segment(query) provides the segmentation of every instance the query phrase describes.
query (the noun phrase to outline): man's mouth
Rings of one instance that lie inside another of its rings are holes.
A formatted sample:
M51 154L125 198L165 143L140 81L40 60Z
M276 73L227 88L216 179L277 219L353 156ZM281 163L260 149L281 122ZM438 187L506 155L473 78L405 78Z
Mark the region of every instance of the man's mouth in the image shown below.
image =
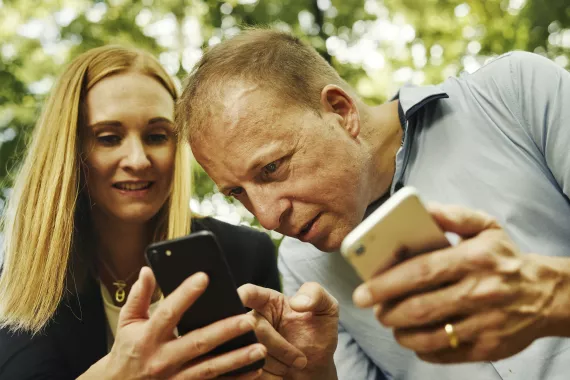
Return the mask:
M311 231L311 229L316 221L320 216L322 214L318 213L313 219L303 226L298 235L298 237L302 239L306 235Z
M153 182L147 182L121 182L113 184L113 188L114 187L120 190L127 191L137 191L149 189L153 184Z

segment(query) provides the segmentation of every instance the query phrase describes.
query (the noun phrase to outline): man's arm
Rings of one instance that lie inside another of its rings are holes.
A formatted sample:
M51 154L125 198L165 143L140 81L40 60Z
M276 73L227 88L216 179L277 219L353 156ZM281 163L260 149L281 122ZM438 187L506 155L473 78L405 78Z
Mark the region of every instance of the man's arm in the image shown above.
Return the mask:
M336 365L338 378L340 380L360 379L365 380L387 380L391 378L388 374L386 374L370 360L350 334L344 328L339 322L339 329L337 349L334 355L334 360Z
M521 52L514 52L509 60L514 101L518 104L521 116L519 122L527 130L537 147L541 152L549 169L557 184L566 197L570 199L570 73L551 61L537 54ZM570 292L557 292L558 296L554 300L552 318L554 322L550 324L548 335L559 336L570 336L569 320L563 316L568 316L570 307ZM548 257L541 256L535 258L552 268L565 273L570 277L570 259L566 258ZM568 256L570 256L570 247L568 247Z
M566 196L570 198L570 73L546 58L536 54L520 52L514 52L509 60L512 84L515 100L519 106L521 118L520 122L524 128L528 130L533 140L544 156L547 165L558 184Z

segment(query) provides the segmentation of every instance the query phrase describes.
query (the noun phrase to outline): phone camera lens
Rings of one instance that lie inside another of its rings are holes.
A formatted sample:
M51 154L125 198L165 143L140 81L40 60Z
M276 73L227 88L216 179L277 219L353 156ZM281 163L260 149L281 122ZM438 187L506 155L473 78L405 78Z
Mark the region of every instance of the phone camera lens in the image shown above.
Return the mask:
M355 250L356 255L360 256L361 255L365 252L365 247L362 245L360 245L356 250L356 252Z
M154 260L156 260L158 257L158 251L154 249L150 251L150 258Z

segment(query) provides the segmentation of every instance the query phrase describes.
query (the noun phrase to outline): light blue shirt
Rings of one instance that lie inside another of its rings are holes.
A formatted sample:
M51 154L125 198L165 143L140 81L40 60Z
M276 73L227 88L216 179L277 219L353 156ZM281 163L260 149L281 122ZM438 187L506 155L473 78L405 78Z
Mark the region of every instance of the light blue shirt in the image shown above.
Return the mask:
M418 189L424 201L458 204L481 210L495 216L522 251L545 255L570 257L570 74L545 58L530 53L512 52L498 58L472 74L449 79L437 86L405 87L400 90L399 97L405 119L405 131L403 144L396 157L396 168L392 192L404 185L412 185ZM335 356L340 379L382 379L384 370L395 379L416 380L566 380L570 379L570 338L540 338L521 353L502 361L452 365L435 365L419 360L414 353L399 346L395 341L391 332L376 321L371 310L359 310L352 305L352 292L362 281L338 253L324 253L310 245L287 237L281 244L279 262L285 294L293 294L303 282L314 281L321 283L340 302L339 342Z

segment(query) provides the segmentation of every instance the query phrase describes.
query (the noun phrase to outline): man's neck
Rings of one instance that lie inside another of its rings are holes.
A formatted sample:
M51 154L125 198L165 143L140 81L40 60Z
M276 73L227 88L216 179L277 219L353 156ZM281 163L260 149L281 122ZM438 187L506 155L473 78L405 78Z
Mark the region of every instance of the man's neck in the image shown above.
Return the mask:
M395 157L401 145L403 133L399 118L398 109L399 101L397 100L374 107L364 106L363 110L365 114L364 121L362 127L362 135L369 145L370 157L370 186L371 192L369 198L369 204L384 196L389 192L395 171Z

